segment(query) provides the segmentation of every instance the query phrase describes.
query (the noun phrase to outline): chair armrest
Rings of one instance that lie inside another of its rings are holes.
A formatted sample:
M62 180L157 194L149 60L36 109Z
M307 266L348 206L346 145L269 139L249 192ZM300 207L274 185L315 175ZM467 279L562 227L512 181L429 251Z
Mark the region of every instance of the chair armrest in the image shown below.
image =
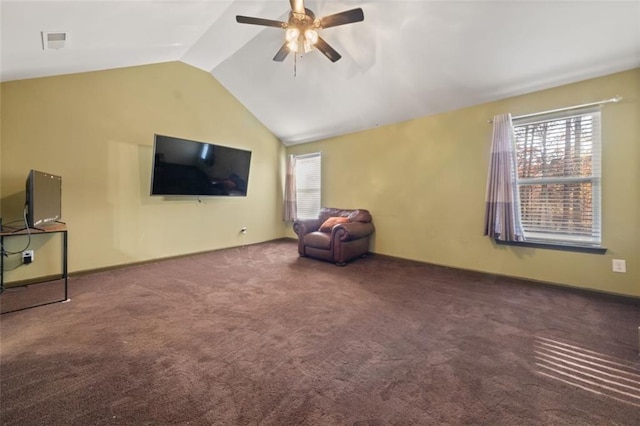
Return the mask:
M338 237L340 241L348 241L355 240L367 237L374 233L375 229L374 225L370 222L366 223L362 222L348 222L350 223L339 224L335 225L332 230L332 239Z
M295 233L299 236L303 236L309 233L313 232L318 231L322 223L319 219L300 219L293 222L293 229Z

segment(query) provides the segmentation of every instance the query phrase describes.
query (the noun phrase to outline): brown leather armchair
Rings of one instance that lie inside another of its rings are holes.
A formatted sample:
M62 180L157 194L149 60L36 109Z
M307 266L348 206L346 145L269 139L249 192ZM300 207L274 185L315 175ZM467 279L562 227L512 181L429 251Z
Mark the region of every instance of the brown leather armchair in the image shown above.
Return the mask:
M352 210L329 208L322 208L317 219L305 220L296 220L293 225L293 230L298 236L298 249L300 256L307 256L333 262L337 265L343 266L350 260L368 254L370 237L375 231L370 212L362 209Z

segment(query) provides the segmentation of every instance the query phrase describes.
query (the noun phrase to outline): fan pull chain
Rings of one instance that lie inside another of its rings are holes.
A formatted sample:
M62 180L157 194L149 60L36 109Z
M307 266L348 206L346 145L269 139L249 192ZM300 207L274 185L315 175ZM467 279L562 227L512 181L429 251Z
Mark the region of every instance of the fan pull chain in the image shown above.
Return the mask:
M296 77L297 73L297 52L294 52L294 78Z

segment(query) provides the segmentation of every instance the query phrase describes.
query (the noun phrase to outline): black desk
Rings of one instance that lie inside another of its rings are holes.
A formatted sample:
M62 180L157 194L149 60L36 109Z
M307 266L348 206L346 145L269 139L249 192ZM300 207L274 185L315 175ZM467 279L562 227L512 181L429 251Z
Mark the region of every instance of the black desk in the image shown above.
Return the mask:
M5 312L1 312L1 314L18 311L44 305L68 301L68 232L65 225L50 225L41 229L29 229L13 230L7 227L0 228L0 246L4 248L5 239L19 236L24 237L30 234L32 238L41 235L49 235L57 233L62 233L62 273L60 277L53 277L49 276L44 280L32 282L27 285L40 284L60 279L64 279L64 298L33 305L26 307ZM5 295L4 278L4 255L0 253L0 288L2 292L1 298Z

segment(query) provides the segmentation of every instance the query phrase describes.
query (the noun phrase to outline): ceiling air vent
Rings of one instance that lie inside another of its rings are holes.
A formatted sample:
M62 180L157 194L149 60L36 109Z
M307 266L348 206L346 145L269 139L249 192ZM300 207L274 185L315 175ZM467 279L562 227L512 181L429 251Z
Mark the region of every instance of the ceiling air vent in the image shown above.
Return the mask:
M64 32L41 32L42 38L42 42L43 50L58 49L63 49L65 46L68 39L68 33Z

